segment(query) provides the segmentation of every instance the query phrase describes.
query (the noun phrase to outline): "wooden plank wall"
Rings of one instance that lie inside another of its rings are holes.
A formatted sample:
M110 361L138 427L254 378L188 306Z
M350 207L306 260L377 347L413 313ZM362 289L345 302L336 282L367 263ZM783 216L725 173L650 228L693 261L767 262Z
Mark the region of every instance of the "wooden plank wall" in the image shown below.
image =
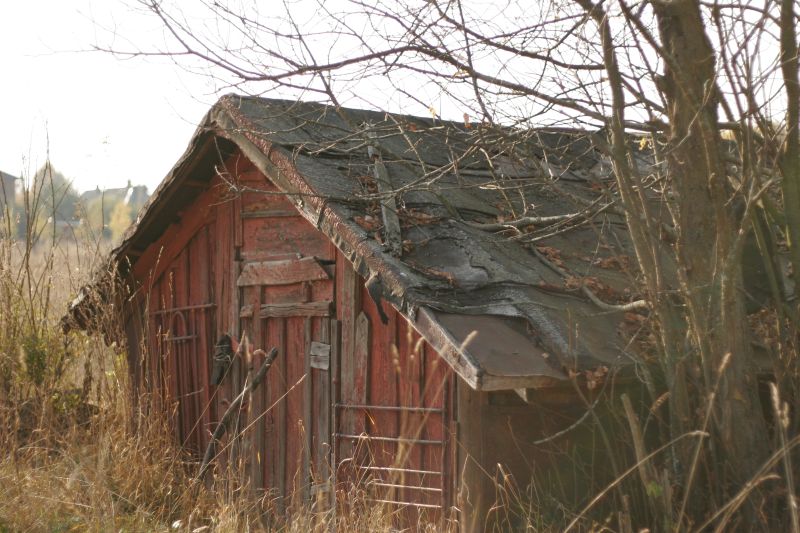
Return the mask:
M200 454L207 443L208 430L212 425L215 413L212 392L208 386L210 369L209 355L213 349L214 338L213 291L208 263L207 258L215 243L213 223L200 227L173 259L165 264L149 290L149 303L148 307L150 340L149 375L150 382L163 390L162 398L169 406L178 403L178 408L175 412L176 437L192 451Z
M312 480L326 476L330 446L330 370L311 366L311 348L314 343L330 346L332 327L330 323L334 302L334 247L326 237L301 217L291 202L255 169L240 162L238 180L250 189L263 191L246 193L241 196L242 272L239 281L242 297L242 327L255 347L278 347L279 355L266 379L266 384L253 395L247 421L254 429L247 463L254 486L271 490L279 507L308 500L312 491Z
M178 404L175 421L176 436L192 450L203 450L216 419L240 390L248 372L261 361L238 358L219 389L209 387L210 357L219 334L246 335L253 349L277 347L280 353L264 384L249 399L232 433L242 432L234 447L223 441L220 465L238 468L250 478L253 488L269 490L280 506L313 498L322 505L330 501L330 466L340 487L358 479L365 482L374 500L395 502L412 524L418 511L435 514L453 504L451 487L454 474L453 409L454 377L447 366L391 306L384 304L389 323L381 323L378 310L349 262L322 233L300 216L290 201L244 158L235 154L225 165L238 183L263 192L246 192L234 200L226 199L229 188L219 177L143 254L133 271L148 292L149 357L143 379L166 405Z
M212 348L221 331L228 331L231 326L230 302L233 296L230 279L234 255L232 219L234 215L232 203L223 201L226 188L217 177L209 188L199 196L192 206L176 214L174 222L166 228L159 239L146 248L134 266L133 274L140 288L141 314L146 318L147 348L140 365L134 365L142 391L150 391L157 404L155 408L166 408L173 413L177 439L193 452L201 454L208 443L208 436L213 429L220 409L224 410L224 399L230 398L233 389L230 384L217 390L209 384Z

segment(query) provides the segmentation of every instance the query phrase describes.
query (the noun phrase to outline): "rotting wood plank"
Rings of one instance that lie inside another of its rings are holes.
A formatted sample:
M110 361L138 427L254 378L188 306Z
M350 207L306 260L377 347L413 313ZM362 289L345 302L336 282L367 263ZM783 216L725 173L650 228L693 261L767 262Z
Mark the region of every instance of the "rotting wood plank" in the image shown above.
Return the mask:
M234 247L241 250L243 243L243 228L241 215L242 207L242 200L241 195L237 195L233 201L232 218L232 224L234 231Z
M307 281L324 280L330 279L328 273L324 270L315 257L306 257L299 259L294 259L246 263L237 281L237 286L264 285L285 285Z
M304 373L305 379L304 383L303 406L303 428L304 436L301 489L303 502L308 503L310 496L310 485L311 474L310 467L312 460L313 430L312 421L312 391L313 385L311 365L311 339L312 317L306 317L304 324L304 344L303 348L304 362Z
M381 212L384 225L384 230L385 240L392 255L399 256L402 254L402 243L401 230L398 216L395 196L396 192L392 184L390 176L387 169L382 160L380 153L376 147L370 147L374 150L371 156L373 160L375 181L381 198Z
M375 405L393 406L402 405L398 396L398 373L396 353L393 349L396 339L397 312L390 306L384 306L388 320L386 324L381 323L376 302L370 302L363 305L373 327L371 335L370 350L367 356L369 360L366 394L370 404ZM399 434L399 420L402 413L398 411L378 411L369 413L367 434L394 438ZM372 439L371 444L371 451L376 464L390 465L397 463L411 443L403 441ZM393 489L389 489L384 495L387 499L394 500L399 496Z
M352 403L353 393L353 383L355 376L355 364L356 324L358 315L361 310L361 279L350 262L341 252L337 252L337 281L336 286L338 307L337 311L341 320L340 336L341 346L337 363L338 369L332 376L335 382L334 391L334 397L335 403L343 402ZM342 461L352 458L353 454L353 442L341 441L334 438L333 443L335 459L332 465L335 477L340 473L338 467ZM334 414L336 420L332 429L332 433L345 432L351 433L354 429L356 413L338 413Z
M406 437L411 436L424 440L428 440L426 429L430 415L433 411L428 411L422 405L421 391L422 385L422 376L419 353L414 353L415 337L409 323L401 318L398 322L397 345L400 362L399 397L399 405L417 406L417 411L405 411L400 418L400 435ZM423 469L422 448L418 446L411 446L403 459L408 468ZM424 484L421 476L404 471L400 471L397 476L403 485L415 485L420 486ZM401 493L401 498L411 502L416 495L412 488ZM416 519L415 509L408 509L412 519Z
M299 316L303 317L308 316L314 316L327 317L331 315L332 305L332 301L321 301L319 302L291 303L277 304L268 304L262 305L259 312L259 316L263 318L278 317L282 317L286 318Z
M287 407L286 460L287 477L285 481L288 489L287 503L299 506L302 502L302 485L299 480L302 474L304 442L303 433L306 429L302 427L304 412L304 354L305 350L304 327L306 317L299 316L287 319L287 351L286 381L288 390L285 401Z
M330 471L328 467L330 459L330 436L329 425L331 404L330 399L330 377L329 368L330 346L330 320L326 318L315 319L315 332L314 337L318 341L312 341L310 349L313 381L314 385L312 402L313 406L313 414L311 427L313 433L311 461L311 487L310 502L311 508L316 514L317 521L323 516L318 514L329 509ZM325 366L319 364L321 354L325 354Z
M277 481L278 495L278 509L282 514L285 509L285 500L287 496L286 483L286 471L287 451L286 447L287 429L287 401L286 394L287 390L288 360L290 355L287 351L288 344L287 323L286 318L275 318L279 323L279 330L281 353L285 354L283 359L284 363L282 375L278 378L278 387L275 399L277 403L275 407L276 413L277 453L274 463L275 469L275 476L273 482Z
M366 403L367 395L370 343L371 345L371 335L370 320L363 311L358 314L355 323L355 329L353 341L353 354L350 360L345 359L341 360L341 391L342 403L362 405ZM342 425L342 433L351 434L362 434L365 430L365 412L346 411L341 413ZM342 451L342 458L352 458L354 451L353 442L341 441Z
M250 422L252 426L249 431L253 434L252 440L251 463L251 479L252 485L257 491L264 488L263 464L265 451L265 398L264 390L256 390L251 399L250 411L252 420ZM263 344L262 320L257 318L250 321L252 345L260 348ZM257 307L261 304L261 287L251 287L247 295L250 302ZM260 368L262 362L258 357L254 357L253 368Z
M339 402L338 390L339 376L339 366L341 346L341 324L337 319L332 319L330 323L330 342L331 346L329 376L329 417L328 428L326 434L328 438L329 447L328 462L327 466L328 470L327 476L330 481L332 490L330 491L328 505L331 507L335 505L335 490L337 486L337 459L338 455L336 445L332 435L338 431L337 426L337 410L334 406Z
M331 348L330 344L330 320L321 318L320 323L319 338L323 342L314 342L311 347L312 361L312 371L315 375L314 405L315 405L313 426L315 440L313 448L316 452L312 458L313 466L313 475L318 482L329 482L328 460L330 437L330 382L329 361ZM315 354L315 347L326 353L326 365L314 367L314 357L321 357Z
M425 436L429 439L439 439L446 442L448 437L447 432L447 421L449 416L447 398L448 400L448 377L450 373L448 365L440 359L437 353L429 344L425 343L422 348L424 366L425 382L422 392L422 401L425 406L442 408L442 417L429 417L425 426ZM447 462L447 445L440 450L424 449L422 466L426 469L442 472L442 476L438 480L443 495L447 494L446 472L448 467ZM438 503L445 507L447 499L442 499Z
M195 271L190 288L194 293L190 295L191 301L195 303L192 313L195 317L196 331L198 338L195 357L202 393L200 394L202 407L199 424L200 449L204 449L208 442L208 432L212 426L211 411L211 399L209 387L209 355L211 351L210 345L212 336L209 330L208 309L204 307L195 307L195 305L209 305L205 302L211 302L211 292L210 288L211 278L209 255L209 232L207 224L201 228L196 235L192 253L191 264L195 265Z
M231 300L231 304L228 311L228 323L235 339L242 340L242 332L240 322L235 311L239 309L241 298L240 289L235 284L241 264L240 261L233 260L229 263L230 269L228 287ZM233 397L237 391L242 389L244 385L244 375L247 370L243 357L234 357L231 366L228 380L230 384L230 396ZM245 456L237 433L243 428L237 424L231 433L230 437L232 444L230 448L231 464L237 467L241 466L241 459ZM235 253L233 248L229 252L235 259ZM242 421L237 419L237 423Z

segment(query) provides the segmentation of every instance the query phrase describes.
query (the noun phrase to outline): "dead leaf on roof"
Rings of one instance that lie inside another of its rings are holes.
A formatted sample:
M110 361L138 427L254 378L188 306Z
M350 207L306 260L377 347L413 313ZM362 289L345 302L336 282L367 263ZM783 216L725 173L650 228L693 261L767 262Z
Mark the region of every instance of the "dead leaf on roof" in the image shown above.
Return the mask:
M601 281L597 277L589 276L570 276L565 279L565 287L570 290L580 289L584 286L593 292L596 296L610 303L620 301L620 294L611 287Z
M454 287L457 285L457 281L455 277L452 273L434 268L424 266L410 261L406 261L407 264L419 272L426 275L426 276L445 281L450 285Z
M630 257L626 255L617 255L608 257L595 259L591 264L600 268L626 271L630 268L631 261Z
M539 288L546 291L557 292L564 292L564 287L556 285L542 281L540 281L535 285Z
M361 227L367 231L371 232L380 229L382 226L380 219L371 215L367 215L363 216L356 216L352 219Z
M378 193L377 183L373 175L360 175L356 178L359 182L364 190L369 193Z
M402 227L427 225L440 221L441 217L436 216L416 208L400 208L398 213Z
M553 247L547 246L536 246L536 250L543 255L550 261L554 264L563 269L565 266L561 256L561 251Z

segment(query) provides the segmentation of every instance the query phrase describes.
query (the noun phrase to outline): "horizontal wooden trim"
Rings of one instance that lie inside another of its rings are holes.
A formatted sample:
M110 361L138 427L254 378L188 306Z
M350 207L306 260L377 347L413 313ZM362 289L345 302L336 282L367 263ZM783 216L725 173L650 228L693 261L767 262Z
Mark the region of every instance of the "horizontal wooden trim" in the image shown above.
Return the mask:
M329 274L319 263L315 257L304 257L306 258L271 261L252 262L245 264L237 280L237 286L272 285L285 285L308 281L326 280L330 279Z
M164 314L187 311L198 310L210 309L216 307L216 304L212 303L208 303L204 304L200 304L178 307L163 309L149 312L151 316L155 315Z
M263 318L278 317L309 316L314 316L327 317L332 315L332 310L333 306L331 301L321 301L317 302L297 303L269 304L260 306L259 317Z
M274 217L278 218L285 217L291 217L300 216L299 212L295 210L254 210L252 211L244 211L240 214L243 219L256 218L270 218Z

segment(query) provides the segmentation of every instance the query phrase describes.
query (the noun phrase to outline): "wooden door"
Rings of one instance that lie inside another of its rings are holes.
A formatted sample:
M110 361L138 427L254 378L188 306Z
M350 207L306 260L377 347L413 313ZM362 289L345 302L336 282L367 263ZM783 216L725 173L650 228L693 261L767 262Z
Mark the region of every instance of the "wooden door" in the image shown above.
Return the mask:
M253 486L273 493L280 507L288 502L324 501L329 474L331 431L331 398L330 357L335 345L331 340L338 330L331 320L333 313L333 265L322 265L313 257L306 258L245 263L237 284L242 288L241 331L248 336L252 345L267 350L277 346L279 354L261 389L255 392L249 403L246 428L249 434L243 435L249 455L248 468ZM258 369L262 361L249 361L248 366Z

